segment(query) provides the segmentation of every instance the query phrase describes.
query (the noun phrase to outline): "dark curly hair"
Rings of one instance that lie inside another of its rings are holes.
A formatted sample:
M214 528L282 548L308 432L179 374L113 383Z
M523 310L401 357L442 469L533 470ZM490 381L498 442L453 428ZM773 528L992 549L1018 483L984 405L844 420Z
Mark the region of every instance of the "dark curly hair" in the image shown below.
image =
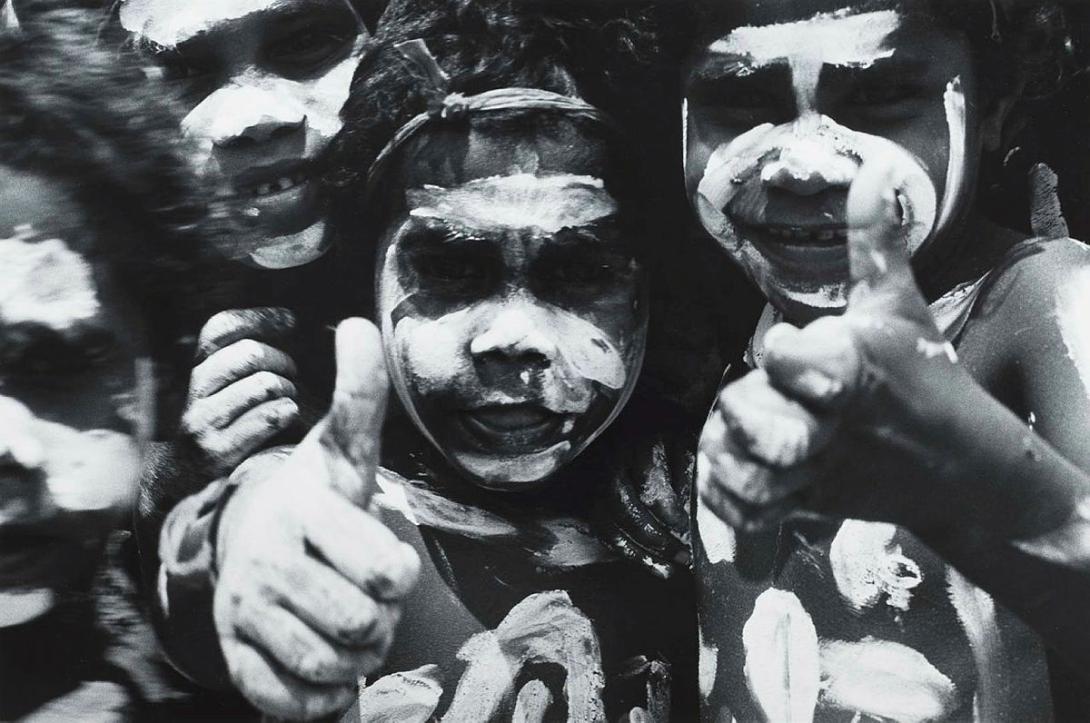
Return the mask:
M41 174L59 181L88 215L96 251L117 269L119 281L156 323L174 299L191 299L207 290L181 286L202 276L196 272L210 257L212 235L224 231L210 202L206 203L182 156L176 116L163 104L164 95L134 67L127 67L110 54L93 46L93 15L68 9L49 13L21 31L0 36L0 161L11 168Z
M329 225L338 238L338 252L352 257L352 267L358 270L373 251L373 237L380 225L374 215L389 210L385 196L371 199L370 208L363 207L367 173L380 151L402 125L429 108L430 91L395 46L407 40L422 39L450 79L450 90L468 95L505 87L529 87L578 97L620 120L629 143L616 160L632 170L620 175L629 181L656 180L638 189L643 194L668 193L666 180L676 163L675 144L662 140L674 137L676 69L659 63L667 26L660 3L605 3L537 2L522 0L391 0L380 20L377 33L359 64L342 117L346 125L329 149L327 178L332 204ZM515 120L544 133L554 132L559 124L581 124L573 119L539 114ZM469 119L470 125L511 120L493 117ZM603 130L586 129L595 137ZM360 303L367 292L359 289Z

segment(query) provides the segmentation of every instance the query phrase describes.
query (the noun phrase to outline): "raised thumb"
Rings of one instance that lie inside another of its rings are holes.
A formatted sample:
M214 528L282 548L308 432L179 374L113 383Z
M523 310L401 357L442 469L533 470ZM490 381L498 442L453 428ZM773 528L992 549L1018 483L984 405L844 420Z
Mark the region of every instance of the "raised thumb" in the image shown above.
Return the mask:
M897 197L897 189L902 185L896 156L888 155L865 161L850 188L847 207L849 227L848 244L850 271L849 313L864 313L918 318L922 321L930 319L927 305L914 280L907 241L902 222L902 209Z
M365 508L374 492L376 471L379 464L381 435L389 386L380 334L373 324L361 318L350 318L341 322L336 329L336 380L330 411L313 431L327 459L327 467L334 487L357 505Z

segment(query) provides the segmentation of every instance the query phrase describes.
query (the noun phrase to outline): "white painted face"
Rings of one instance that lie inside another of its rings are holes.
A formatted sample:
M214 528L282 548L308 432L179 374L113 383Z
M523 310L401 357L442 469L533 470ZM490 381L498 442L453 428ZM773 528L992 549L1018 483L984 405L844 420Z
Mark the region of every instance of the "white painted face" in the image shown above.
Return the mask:
M848 190L863 162L879 154L900 159L899 196L905 245L915 254L932 238L939 238L965 212L981 150L978 133L972 132L965 94L975 92L975 75L966 40L942 28L912 3L889 1L889 8L858 12L849 6L796 18L800 5L772 20L768 6L742 3L761 22L727 31L698 53L687 79L685 106L687 183L693 205L705 229L720 242L781 311L800 321L844 308L848 278L846 200Z
M544 480L585 448L614 418L630 394L642 361L647 321L642 276L631 241L621 227L618 204L599 177L538 167L531 172L510 165L506 173L473 178L448 186L426 184L406 189L404 213L390 221L380 255L379 314L393 384L419 427L453 466L484 487L511 488ZM499 170L508 165L501 158L489 159L490 148L472 154Z
M131 307L124 301L105 267L91 255L87 237L88 219L56 183L39 176L0 169L0 313L0 627L18 624L45 613L64 593L92 573L105 535L131 506L138 480L142 444L150 435L154 389L150 362L145 358Z
M322 218L325 209L317 189L315 160L342 126L339 114L367 36L363 24L346 0L123 0L119 13L121 24L174 88L188 112L183 122L184 133L193 140L192 165L210 183L214 183L252 233L241 233L222 250L231 257L265 268L285 268L306 264L322 255L329 245Z

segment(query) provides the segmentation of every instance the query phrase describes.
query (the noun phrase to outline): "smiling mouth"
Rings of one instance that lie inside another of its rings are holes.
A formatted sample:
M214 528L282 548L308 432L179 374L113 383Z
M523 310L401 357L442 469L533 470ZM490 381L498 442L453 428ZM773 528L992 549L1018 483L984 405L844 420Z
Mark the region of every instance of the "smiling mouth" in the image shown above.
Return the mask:
M312 175L311 164L304 160L294 160L248 170L235 176L232 186L237 197L245 199L252 198L264 198L282 194L304 185L310 181Z
M735 221L734 222L744 236L771 243L793 246L828 247L846 246L848 238L848 229L846 225L795 225L773 224L758 225Z
M570 426L571 415L557 413L537 404L517 404L488 406L463 411L459 416L463 427L471 438L482 451L505 454L525 454L543 450L559 442Z

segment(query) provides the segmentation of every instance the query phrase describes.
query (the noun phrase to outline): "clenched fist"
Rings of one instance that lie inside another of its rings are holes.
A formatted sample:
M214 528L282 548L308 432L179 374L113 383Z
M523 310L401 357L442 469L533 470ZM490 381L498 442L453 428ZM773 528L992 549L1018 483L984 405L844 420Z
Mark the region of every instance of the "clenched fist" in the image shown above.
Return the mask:
M379 334L371 323L352 318L339 325L336 342L337 376L332 407L327 415L294 450L278 449L254 456L236 470L237 491L224 508L217 537L217 580L213 616L228 669L236 688L263 712L283 719L304 720L341 712L356 699L358 679L380 667L392 641L401 599L414 586L420 566L418 556L366 510L373 493L388 386Z
M961 455L949 431L958 414L957 394L975 383L940 332L913 278L896 198L896 164L879 160L866 163L852 186L848 202L851 287L845 315L823 318L801 329L781 323L765 336L765 367L724 388L702 434L697 476L701 502L742 533L773 529L788 515L807 512L894 523L916 530L929 525L946 524L950 497L958 494Z
M192 371L186 407L181 420L181 433L189 448L196 454L198 466L213 477L230 473L239 463L264 446L298 419L297 392L294 382L296 367L290 356L277 347L294 328L294 316L284 308L262 308L223 311L211 317L199 333L197 364Z

